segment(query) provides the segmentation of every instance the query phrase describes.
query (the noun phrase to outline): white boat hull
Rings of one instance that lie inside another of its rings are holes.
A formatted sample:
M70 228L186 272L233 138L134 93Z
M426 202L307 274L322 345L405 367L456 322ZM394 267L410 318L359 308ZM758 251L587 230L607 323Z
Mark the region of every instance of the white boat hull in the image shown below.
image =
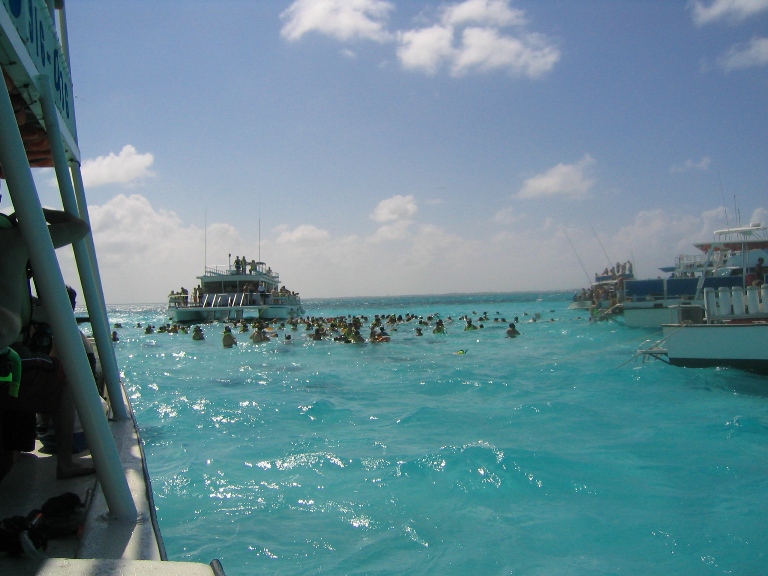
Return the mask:
M665 324L672 324L678 322L678 312L677 308L671 306L678 306L681 301L677 301L672 304L667 302L659 303L624 303L623 312L624 324L629 327L636 328L658 328Z
M768 323L761 323L743 324L687 324L665 325L663 329L667 354L670 364L687 367L701 367L728 366L768 374Z

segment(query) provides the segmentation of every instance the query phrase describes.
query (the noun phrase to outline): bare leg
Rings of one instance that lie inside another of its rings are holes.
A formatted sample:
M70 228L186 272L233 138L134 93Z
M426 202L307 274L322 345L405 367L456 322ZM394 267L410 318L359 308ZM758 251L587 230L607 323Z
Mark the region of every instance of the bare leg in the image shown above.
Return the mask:
M66 385L62 394L58 411L54 416L57 450L57 478L62 479L91 474L95 472L94 466L74 462L72 453L73 447L75 408L69 385Z

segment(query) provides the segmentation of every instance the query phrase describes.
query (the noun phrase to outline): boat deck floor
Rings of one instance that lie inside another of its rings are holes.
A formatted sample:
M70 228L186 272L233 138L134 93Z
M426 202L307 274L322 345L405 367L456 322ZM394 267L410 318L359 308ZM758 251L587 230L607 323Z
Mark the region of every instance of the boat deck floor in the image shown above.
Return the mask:
M222 574L207 564L165 561L161 559L159 538L151 521L143 470L143 461L133 420L111 421L110 425L140 518L138 522L123 522L109 518L109 511L96 474L59 481L56 477L56 457L39 452L40 442L35 452L23 453L0 482L0 520L16 515L25 516L34 509L40 509L49 498L68 492L76 493L87 506L87 514L81 533L64 538L49 539L47 547L40 558L0 556L0 574L18 576L118 576L137 576L148 574L155 576L212 576ZM79 456L80 463L90 463L90 453L86 451Z

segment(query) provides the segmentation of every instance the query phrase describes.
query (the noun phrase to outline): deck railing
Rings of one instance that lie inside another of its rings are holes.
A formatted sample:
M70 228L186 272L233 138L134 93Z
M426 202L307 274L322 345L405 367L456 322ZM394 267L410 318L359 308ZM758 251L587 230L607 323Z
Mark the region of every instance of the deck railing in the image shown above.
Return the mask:
M296 305L300 305L300 297L293 295L276 295L266 294L262 300L260 293L207 293L202 295L201 299L197 303L190 301L188 295L180 295L176 294L169 297L169 307L173 308L188 307L198 307L206 308L227 307Z

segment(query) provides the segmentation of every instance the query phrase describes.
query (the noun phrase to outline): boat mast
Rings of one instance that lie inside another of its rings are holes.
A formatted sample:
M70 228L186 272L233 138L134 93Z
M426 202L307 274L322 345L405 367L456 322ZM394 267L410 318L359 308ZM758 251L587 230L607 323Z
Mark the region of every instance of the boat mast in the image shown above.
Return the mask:
M577 251L576 251L575 247L572 242L565 229L563 231L577 258L578 261L587 278L588 285L592 285L592 280L582 262Z
M609 269L613 264L601 242L592 225L590 225L590 227L598 242L605 256L608 263Z

